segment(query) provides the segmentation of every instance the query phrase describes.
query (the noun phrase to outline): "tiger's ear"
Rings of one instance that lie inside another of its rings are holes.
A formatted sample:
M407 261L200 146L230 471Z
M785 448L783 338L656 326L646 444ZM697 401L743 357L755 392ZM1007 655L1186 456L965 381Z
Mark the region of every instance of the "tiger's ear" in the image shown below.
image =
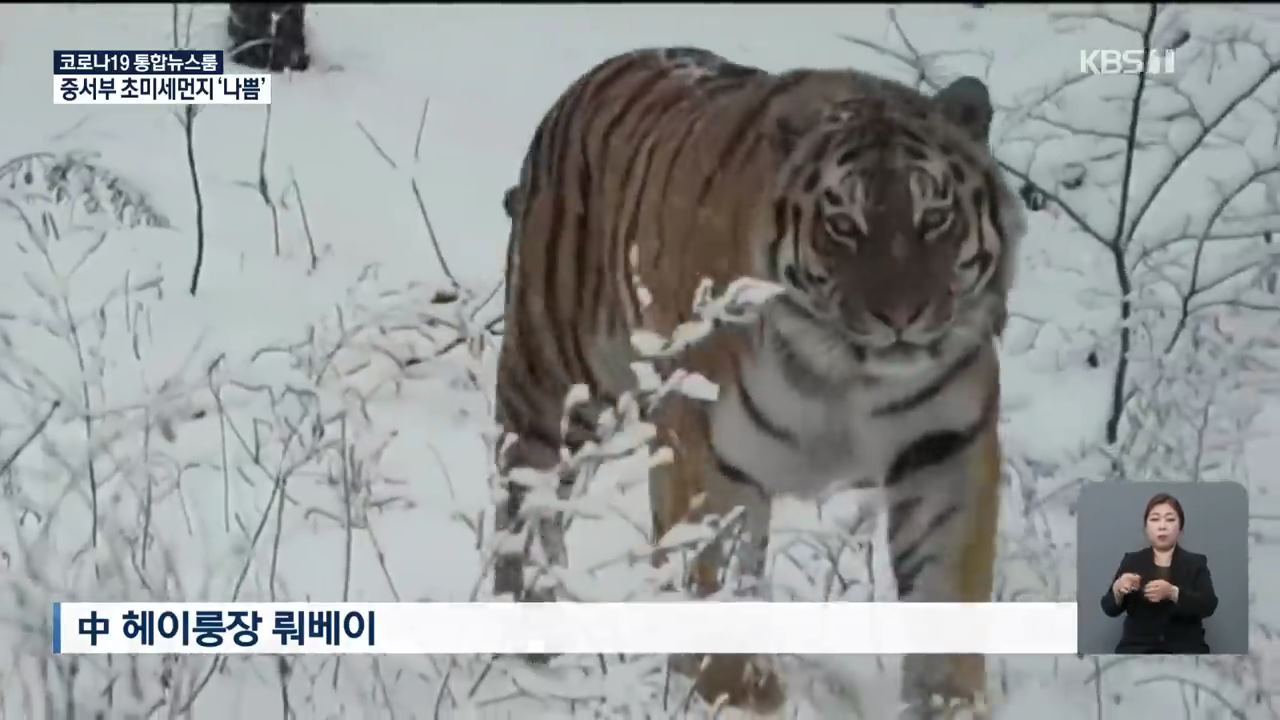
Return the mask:
M974 140L985 145L988 141L993 109L987 86L976 77L965 76L956 80L935 95L934 100L946 118L956 125Z
M503 207L505 212L509 219L515 219L516 215L520 212L519 207L519 185L508 188L505 192L503 198Z

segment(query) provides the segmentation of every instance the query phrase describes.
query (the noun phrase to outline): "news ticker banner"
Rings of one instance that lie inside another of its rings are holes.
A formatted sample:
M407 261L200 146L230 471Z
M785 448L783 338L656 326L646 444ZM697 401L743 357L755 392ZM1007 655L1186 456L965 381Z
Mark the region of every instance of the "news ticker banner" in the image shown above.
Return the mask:
M55 104L145 105L206 104L271 104L271 74L225 73L224 50L53 50L53 98Z
M619 653L640 654L697 653L795 654L1077 654L1076 603L794 603L697 601L634 603L312 603L308 602L168 603L54 603L52 652L59 654L429 654Z

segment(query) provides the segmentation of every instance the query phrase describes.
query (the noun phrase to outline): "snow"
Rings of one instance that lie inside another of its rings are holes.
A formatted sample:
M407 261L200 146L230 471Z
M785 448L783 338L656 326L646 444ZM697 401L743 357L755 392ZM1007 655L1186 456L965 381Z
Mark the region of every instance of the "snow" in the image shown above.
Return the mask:
M545 667L471 657L230 658L215 671L207 657L48 658L50 600L470 600L489 592L482 574L491 533L492 383L501 276L508 225L500 207L538 118L576 76L611 53L647 45L695 44L768 69L853 65L913 82L914 69L839 34L911 54L883 6L323 6L307 7L314 69L275 80L270 111L259 107L206 107L193 118L206 247L197 295L189 295L197 229L180 107L56 107L48 99L50 49L172 47L223 47L225 5L174 6L0 5L0 166L27 153L79 154L126 182L165 223L131 229L87 214L84 205L48 205L0 179L0 314L0 468L48 415L49 421L0 477L0 654L0 711L22 717L182 715L225 717L280 708L308 717L701 716L709 711L656 658L564 657ZM990 661L998 718L1108 718L1137 713L1186 717L1275 717L1280 686L1277 545L1280 541L1280 411L1276 348L1276 254L1257 235L1276 226L1274 177L1248 189L1198 244L1220 192L1274 159L1278 74L1273 74L1176 173L1122 249L1134 283L1127 387L1134 393L1114 449L1103 451L1121 334L1114 254L1055 203L1030 217L1003 352L1005 371L1002 423L1007 455L998 598L1047 601L1075 599L1074 498L1081 484L1104 479L1114 452L1130 479L1239 480L1251 491L1252 656L1241 659L996 658ZM967 72L987 78L999 110L994 131L998 156L1073 208L1106 239L1114 238L1123 142L1083 137L1046 122L1124 133L1134 77L1077 77L1080 48L1137 46L1146 8L1108 9L1120 23L1084 17L1099 8L1004 6L898 7L895 20L936 82ZM852 490L814 504L778 503L769 591L775 598L866 600L894 597L875 516ZM1197 6L1161 17L1157 41L1189 29L1174 78L1150 83L1146 113L1195 108L1208 121L1275 64L1280 16L1264 7ZM649 569L647 490L634 480L645 458L598 470L584 495L557 505L582 512L569 531L570 568L556 577L574 596L595 599L653 596L673 571ZM889 717L896 690L897 657L779 658L793 717ZM1134 202L1144 202L1179 150L1195 142L1199 120L1185 112L1144 124L1133 168ZM1182 306L1199 255L1198 283L1237 277ZM1084 164L1085 184L1073 191L1058 183L1068 163ZM683 527L665 543L692 545L711 533ZM623 447L646 430L635 418L621 418ZM462 287L457 302L441 302L453 275ZM442 270L431 241L434 232L449 268ZM687 377L684 392L715 391ZM277 218L258 190L261 173Z

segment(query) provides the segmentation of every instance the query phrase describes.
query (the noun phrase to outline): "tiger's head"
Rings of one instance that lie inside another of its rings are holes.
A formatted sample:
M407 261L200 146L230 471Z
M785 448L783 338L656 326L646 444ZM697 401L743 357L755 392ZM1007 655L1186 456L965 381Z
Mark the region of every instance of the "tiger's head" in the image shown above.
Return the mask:
M786 159L774 208L775 231L768 252L771 274L787 287L786 301L840 335L860 356L894 362L938 355L946 338L964 335L975 341L1001 331L1012 262L1011 246L1023 232L1021 209L1000 179L986 143L992 110L986 87L975 78L962 78L929 99L899 85L839 102L802 132L782 121L779 127Z

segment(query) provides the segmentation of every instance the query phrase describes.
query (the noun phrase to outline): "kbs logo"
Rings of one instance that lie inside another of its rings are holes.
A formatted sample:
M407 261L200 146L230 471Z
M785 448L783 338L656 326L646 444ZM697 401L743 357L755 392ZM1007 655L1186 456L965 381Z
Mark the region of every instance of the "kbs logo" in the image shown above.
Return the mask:
M1148 74L1172 74L1175 68L1174 53L1173 49L1161 50L1154 49L1148 52L1141 50L1080 50L1080 72L1086 74L1139 74L1145 69Z

